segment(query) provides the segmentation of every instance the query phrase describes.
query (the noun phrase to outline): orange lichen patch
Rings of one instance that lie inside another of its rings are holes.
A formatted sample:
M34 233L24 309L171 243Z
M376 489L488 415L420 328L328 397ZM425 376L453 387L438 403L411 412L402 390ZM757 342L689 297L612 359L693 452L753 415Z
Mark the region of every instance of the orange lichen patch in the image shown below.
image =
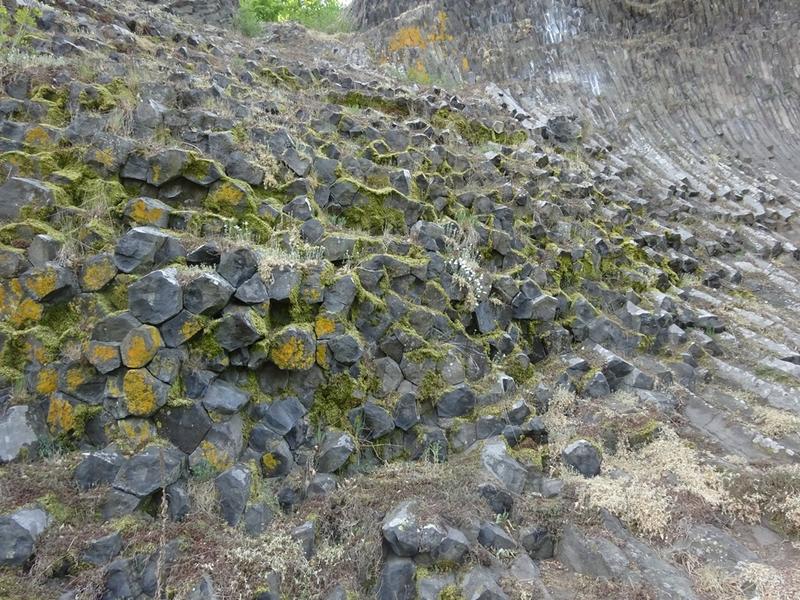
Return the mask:
M238 185L232 181L223 181L216 183L206 200L206 205L209 209L214 210L223 214L234 215L240 215L254 210L244 185Z
M27 131L24 137L25 144L37 147L50 147L53 143L50 134L46 129L40 126L35 126Z
M148 225L158 224L164 217L164 209L157 207L150 206L142 199L137 199L132 202L129 214L130 218L138 223ZM154 165L154 169L158 165Z
M43 305L30 298L24 298L16 307L16 309L10 319L11 323L18 328L22 327L28 324L37 322L42 317L43 311Z
M323 344L319 344L316 349L316 362L320 367L324 368L328 368L327 359L327 346Z
M55 392L57 388L58 375L56 369L48 366L41 369L38 375L35 387L36 393L43 395L49 395Z
M405 27L400 29L390 40L388 44L388 51L395 52L405 49L424 49L433 43L453 40L453 36L447 33L447 16L444 11L440 11L437 15L437 20L435 30L425 35L419 27Z
M275 472L275 471L279 465L279 463L272 452L267 452L262 456L261 461L265 471L268 475Z
M424 49L427 45L426 39L418 27L403 27L389 40L388 48L390 52L396 52L403 49L414 48Z
M95 341L90 341L84 347L83 352L90 364L94 366L102 373L106 373L120 366L120 359L119 346L115 344Z
M81 276L81 286L84 291L99 291L109 283L115 277L117 272L116 267L109 259L108 261L97 261L84 267Z
M233 465L233 460L210 442L204 439L200 444L199 448L204 459L217 471L224 471Z
M134 451L138 451L155 439L155 432L150 422L146 420L132 419L122 419L118 423L119 430L122 435L127 446L132 448Z
M72 367L68 369L65 375L65 381L69 390L75 390L89 379L87 373L83 368L79 367Z
M461 65L462 71L466 72L470 70L471 68L470 63L467 57L463 57L462 59L462 63Z
M158 407L155 391L149 381L148 373L143 369L130 370L125 374L123 382L123 390L125 397L126 404L129 413L135 416L148 416L154 413Z
M116 161L112 150L100 149L92 149L87 157L88 159L93 160L107 168L113 167Z
M315 325L315 333L318 338L334 333L336 329L335 321L329 317L324 315L320 315L316 318Z
M183 323L180 328L180 333L184 342L187 341L203 330L203 323L201 319L197 318L192 318Z
M275 365L284 370L308 370L313 364L315 357L306 353L302 341L296 337L292 336L287 339L282 343L273 348L270 353L270 356Z
M115 359L118 353L117 348L111 345L97 344L88 349L91 354L90 360L94 362L104 362Z
M74 409L70 403L62 398L58 397L51 398L48 411L47 422L51 432L68 432L75 430L76 421Z
M56 288L58 281L58 276L54 268L48 267L41 271L31 274L25 281L25 287L33 294L36 299L41 299L52 293Z
M149 325L145 325L136 328L129 333L124 340L121 347L122 362L129 368L135 369L143 367L149 363L163 344L160 333L157 328Z

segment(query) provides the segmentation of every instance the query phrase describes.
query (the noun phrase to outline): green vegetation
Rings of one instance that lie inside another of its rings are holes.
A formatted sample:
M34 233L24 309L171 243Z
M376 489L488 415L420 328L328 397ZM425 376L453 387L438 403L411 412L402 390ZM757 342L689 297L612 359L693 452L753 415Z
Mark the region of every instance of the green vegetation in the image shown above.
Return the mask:
M296 21L308 28L331 33L344 31L349 28L348 23L344 16L344 12L339 0L240 0L239 25L243 32L248 35L257 35L261 22L275 22Z

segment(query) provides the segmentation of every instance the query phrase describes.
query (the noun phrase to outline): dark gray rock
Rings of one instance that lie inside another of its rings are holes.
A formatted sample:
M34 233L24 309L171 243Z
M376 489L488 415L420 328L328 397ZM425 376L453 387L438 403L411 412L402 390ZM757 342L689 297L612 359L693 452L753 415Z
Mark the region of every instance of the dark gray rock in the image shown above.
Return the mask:
M503 591L491 570L482 566L475 566L466 574L462 582L462 592L465 598L469 600L508 600L508 596Z
M600 473L602 458L599 452L592 444L585 440L577 440L563 449L562 454L562 460L568 465L572 467L582 474L587 477L594 477Z
M223 414L233 414L238 412L249 402L250 398L249 393L243 391L226 381L217 378L208 388L202 400L203 404L208 411L217 412Z
M481 454L481 462L485 470L509 491L516 494L521 493L524 488L528 474L526 468L508 454L507 446L501 438L491 438L485 442Z
M418 412L416 399L413 394L408 393L401 396L395 405L394 414L394 420L396 427L405 431L409 430L418 423L420 418Z
M43 266L47 263L55 260L64 243L48 235L40 234L33 237L26 252L29 262L35 267L39 267Z
M266 504L262 502L247 507L243 516L243 522L246 533L251 536L255 537L261 535L267 528L274 519L274 511Z
M181 287L176 278L174 270L165 270L155 271L145 276L129 286L128 291L128 303L131 314L143 323L157 325L177 315L183 307L183 296Z
M241 302L247 304L259 304L269 301L269 296L267 288L260 275L257 273L239 286L235 294L235 298Z
M167 499L167 515L170 520L177 522L182 521L188 516L191 509L191 498L189 492L188 486L185 480L179 480L165 488Z
M374 371L379 383L379 389L374 393L379 397L384 397L395 391L403 380L403 374L398 364L391 357L383 357L374 361Z
M155 227L144 226L133 228L122 236L118 241L114 253L114 263L119 270L124 273L130 273L136 271L142 271L167 262L181 255L183 251L177 239Z
M202 323L197 316L186 310L182 310L177 315L161 324L159 327L165 345L171 348L177 348L191 339L196 335L202 331Z
M34 541L33 537L28 530L18 523L11 517L0 517L0 566L5 567L15 567L23 565L28 562L33 555L34 551Z
M219 246L213 242L202 244L202 245L187 254L186 260L188 265L204 265L215 266L219 264L221 256L221 252Z
M294 539L300 543L305 555L308 560L313 556L315 550L316 534L316 528L313 521L308 521L292 530L291 535Z
M542 560L552 558L554 553L554 538L546 528L536 526L523 529L520 533L520 542L531 558L537 560Z
M21 275L20 282L26 293L35 300L46 303L53 303L64 302L74 297L80 290L77 278L71 270L55 263L47 263L29 270Z
M585 386L584 391L590 398L603 398L611 393L610 387L606 378L601 372L596 372Z
M30 407L25 405L9 406L4 412L0 412L0 464L13 461L25 455L33 449L38 442L37 428Z
M266 280L267 292L270 300L285 300L289 299L293 291L299 287L302 277L302 272L296 267L289 265L279 265L271 268L269 277Z
M312 205L306 196L298 196L282 207L282 212L295 218L301 221L307 221L313 218L314 215Z
M460 564L466 558L469 551L469 542L464 533L457 529L451 527L447 527L445 536L431 552L431 557L434 561L449 564Z
M217 327L215 334L215 338L223 348L229 352L250 346L264 337L265 329L262 317L252 310L231 312L225 315Z
M133 456L120 468L113 482L114 487L124 492L140 497L144 497L177 481L183 475L185 458L182 453L172 448L164 448L156 446L149 446L143 451Z
M219 274L227 280L233 287L237 288L252 277L256 272L258 268L258 257L252 249L248 248L239 248L239 249L226 252L222 255L217 269Z
M466 386L460 386L441 395L436 403L437 415L441 418L447 418L460 417L469 413L474 409L476 402L476 397L472 389Z
M26 208L37 209L51 207L55 202L55 195L53 189L46 184L37 180L18 177L11 177L0 186L0 219L10 221L19 218L21 209Z
M133 329L143 324L129 312L126 311L121 313L111 315L99 321L92 331L91 339L95 341L113 343L121 343L128 333Z
M357 363L363 352L358 340L352 335L344 334L346 335L333 336L328 339L327 346L334 360L345 365L351 365Z
M393 556L388 556L383 566L380 579L376 593L377 600L415 600L417 597L415 580L416 574L416 567L412 559Z
M98 566L107 564L119 554L122 548L123 541L122 536L116 532L92 541L91 541L81 556L82 561Z
M350 435L344 432L335 430L329 430L325 434L319 448L317 460L317 471L321 473L332 473L336 471L344 465L355 450L355 443Z
M481 524L478 534L478 542L485 547L492 549L503 549L512 550L516 548L516 543L512 537L503 529L498 524L487 522Z
M200 402L196 402L191 405L183 407L167 408L162 411L159 419L160 427L159 432L184 453L190 454L196 449L211 427L212 422L205 409Z
M115 452L100 451L87 454L80 464L76 467L73 476L78 486L81 490L87 490L95 486L109 484L113 482L118 472L125 460L123 456Z
M371 440L376 440L392 432L395 428L395 424L391 415L383 408L371 402L367 402L361 408L363 435L364 439Z
M142 503L142 498L118 489L112 488L108 493L101 505L100 510L103 520L109 520L121 517L132 513L138 509Z
M413 557L418 553L421 540L421 534L416 515L416 506L413 500L406 500L397 505L388 512L383 521L381 528L383 537L396 556Z
M221 513L224 519L229 525L234 526L238 524L244 513L251 490L252 474L244 465L235 465L215 478L215 485Z
M263 422L279 435L286 435L307 412L305 407L296 397L290 397L272 402L264 408L263 417Z
M330 314L335 316L348 314L355 298L357 290L356 286L352 277L348 275L339 278L331 285L325 289L325 296L323 304L323 309Z
M204 273L187 283L183 292L183 305L185 309L195 314L207 315L212 316L220 312L227 304L235 290L229 282L217 273Z

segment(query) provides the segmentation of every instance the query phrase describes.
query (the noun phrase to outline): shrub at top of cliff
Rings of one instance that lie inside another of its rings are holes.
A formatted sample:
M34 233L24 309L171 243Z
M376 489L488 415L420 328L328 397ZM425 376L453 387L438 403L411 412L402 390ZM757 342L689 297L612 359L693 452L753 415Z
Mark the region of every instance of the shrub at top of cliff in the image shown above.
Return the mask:
M258 32L259 22L273 22L296 21L309 28L331 33L345 30L349 28L347 22L344 18L342 7L339 0L240 0L239 23L244 32L251 36Z

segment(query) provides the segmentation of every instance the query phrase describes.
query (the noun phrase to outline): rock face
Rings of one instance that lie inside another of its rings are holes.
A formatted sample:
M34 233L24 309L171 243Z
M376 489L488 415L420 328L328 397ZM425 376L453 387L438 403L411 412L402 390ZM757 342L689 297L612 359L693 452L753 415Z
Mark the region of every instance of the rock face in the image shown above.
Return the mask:
M0 416L0 463L10 462L17 459L26 451L32 449L38 439L34 426L31 422L30 409L26 406L14 406L8 408L5 414Z
M353 1L354 32L322 36L292 22L255 24L250 2L189 0L32 2L4 0L0 41L0 585L12 597L184 598L474 599L607 597L692 598L703 596L695 575L716 568L732 578L755 572L790 586L797 557L789 542L800 529L796 508L800 366L797 124L795 31L800 9L790 0L633 2L612 0ZM758 525L735 522L743 497ZM725 579L725 587L750 591L750 581ZM762 595L794 598L793 588Z

